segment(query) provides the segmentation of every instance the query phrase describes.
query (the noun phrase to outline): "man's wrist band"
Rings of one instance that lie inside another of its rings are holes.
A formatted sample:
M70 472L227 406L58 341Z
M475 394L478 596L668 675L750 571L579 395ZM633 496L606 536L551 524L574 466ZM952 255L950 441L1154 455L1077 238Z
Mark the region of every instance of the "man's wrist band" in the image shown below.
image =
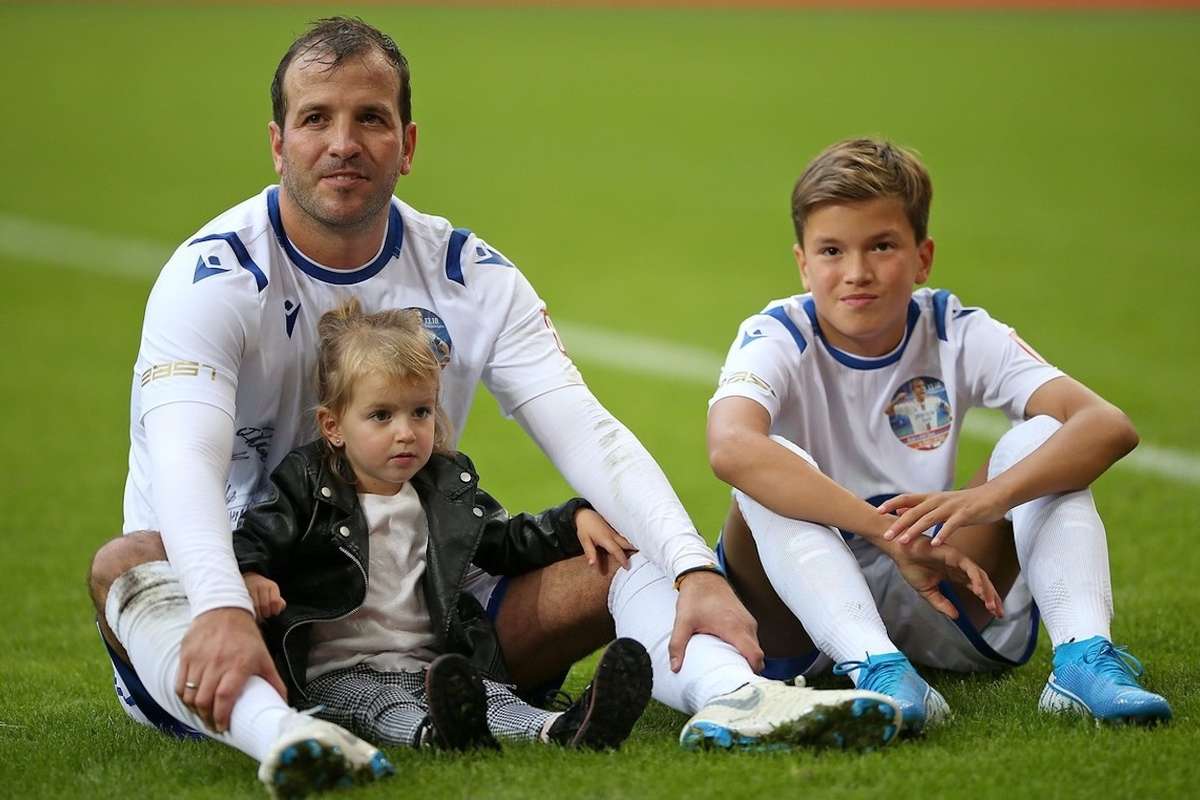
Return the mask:
M684 578L689 575L698 572L710 572L724 577L724 575L716 563L710 563L704 565L688 568L681 572L675 577L674 584L675 591L678 591Z

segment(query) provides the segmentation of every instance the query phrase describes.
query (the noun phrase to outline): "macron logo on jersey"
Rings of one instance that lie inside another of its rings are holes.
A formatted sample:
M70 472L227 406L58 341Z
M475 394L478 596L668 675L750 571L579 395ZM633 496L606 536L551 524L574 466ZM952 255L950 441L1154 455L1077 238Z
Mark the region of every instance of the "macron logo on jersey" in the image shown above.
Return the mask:
M512 267L512 263L506 259L497 251L484 244L477 244L475 250L475 254L477 258L476 264L491 264Z
M298 303L294 303L290 300L285 300L284 305L286 332L289 339L292 337L293 331L302 306Z
M739 349L743 348L757 339L764 338L766 335L759 329L755 329L754 331L745 333L741 343Z
M221 262L217 256L209 256L207 265L203 256L198 259L193 278L193 284L212 276L228 272L230 269L220 267Z

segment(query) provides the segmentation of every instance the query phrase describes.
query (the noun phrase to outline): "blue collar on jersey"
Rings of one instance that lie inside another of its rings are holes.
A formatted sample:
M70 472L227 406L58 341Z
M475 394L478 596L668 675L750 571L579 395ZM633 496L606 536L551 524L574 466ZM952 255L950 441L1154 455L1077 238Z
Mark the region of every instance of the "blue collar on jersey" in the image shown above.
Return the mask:
M908 308L907 328L903 340L893 352L879 358L865 358L852 355L841 350L830 344L825 338L819 324L814 301L810 297L803 302L803 307L809 318L814 331L832 357L845 366L860 370L878 369L896 363L903 354L920 317L920 308L916 301L911 299Z
M279 187L274 187L269 190L267 200L269 217L277 239L292 263L303 272L316 279L330 284L349 285L364 281L378 274L389 261L399 255L403 243L404 231L402 216L394 202L390 204L388 228L383 247L378 256L369 264L356 270L344 271L327 269L309 260L294 247L288 238L282 224L278 199Z

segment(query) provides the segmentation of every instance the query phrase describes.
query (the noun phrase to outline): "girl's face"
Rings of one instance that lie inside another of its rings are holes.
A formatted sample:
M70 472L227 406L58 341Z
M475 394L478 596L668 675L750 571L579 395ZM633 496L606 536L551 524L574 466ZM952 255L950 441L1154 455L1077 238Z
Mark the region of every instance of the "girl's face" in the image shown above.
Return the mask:
M353 387L350 402L339 416L324 408L318 409L318 422L323 436L336 447L342 447L358 481L358 492L393 496L408 480L428 462L433 450L437 385L433 382L418 382L373 374L360 378Z

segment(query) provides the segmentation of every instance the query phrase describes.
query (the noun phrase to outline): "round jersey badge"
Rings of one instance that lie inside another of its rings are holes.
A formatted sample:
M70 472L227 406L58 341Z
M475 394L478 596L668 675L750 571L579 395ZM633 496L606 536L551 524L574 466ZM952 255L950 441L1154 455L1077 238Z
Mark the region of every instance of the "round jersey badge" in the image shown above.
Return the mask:
M911 379L900 386L885 409L892 431L903 444L917 450L932 450L942 445L948 437L953 420L953 414L945 386L939 379L927 376L919 376Z
M430 346L440 367L444 368L450 363L452 352L452 340L447 327L441 318L432 311L418 307L411 307L405 310L417 311L421 316L422 325L430 335Z

